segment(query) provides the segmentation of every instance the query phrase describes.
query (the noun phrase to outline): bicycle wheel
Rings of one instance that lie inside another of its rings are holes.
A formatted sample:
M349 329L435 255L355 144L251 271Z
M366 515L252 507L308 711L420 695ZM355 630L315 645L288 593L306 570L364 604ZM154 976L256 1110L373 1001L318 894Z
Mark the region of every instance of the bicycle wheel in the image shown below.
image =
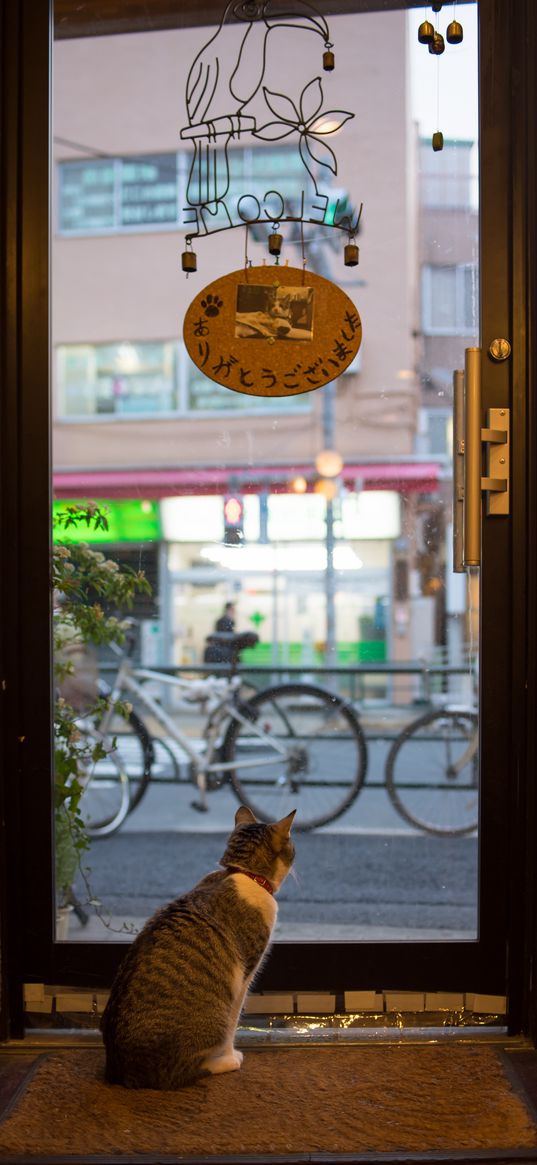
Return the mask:
M129 781L130 798L129 813L138 805L146 791L155 757L152 739L145 725L136 712L132 710L127 718L116 712L107 724L106 733L107 737L116 741L116 753L119 765L127 774Z
M277 821L296 808L295 829L306 831L335 820L352 804L364 781L367 764L367 749L362 729L352 708L339 697L312 684L287 684L260 691L250 699L236 704L241 720L231 719L223 745L223 761L236 761L236 767L229 771L230 781L237 798L262 821Z
M79 806L79 812L90 836L95 837L108 836L118 829L126 817L130 806L129 779L111 739L103 738L95 728L78 726L81 735L90 747L101 745L105 755L101 756L96 759L89 759L80 764L79 779L84 787Z
M475 832L478 822L478 749L477 716L469 711L439 710L430 713L411 723L397 738L391 748L386 763L386 786L391 802L399 813L409 824L433 835L461 836Z

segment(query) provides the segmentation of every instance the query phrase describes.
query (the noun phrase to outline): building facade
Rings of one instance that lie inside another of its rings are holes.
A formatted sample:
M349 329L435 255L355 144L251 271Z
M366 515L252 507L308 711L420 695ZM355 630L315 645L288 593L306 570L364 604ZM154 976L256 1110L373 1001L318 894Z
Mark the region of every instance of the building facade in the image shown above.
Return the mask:
M191 297L214 278L243 264L269 262L266 225L206 235L196 243L199 271L186 279L181 270L191 146L178 138L186 119L184 82L205 34L200 29L63 40L55 45L53 278L54 476L56 498L127 499L162 504L160 548L151 545L158 564L157 642L162 663L199 661L205 635L230 592L240 599L240 618L246 626L256 619L262 643L252 658L263 662L322 661L326 653L326 500L316 492L316 456L327 446L337 449L344 463L332 512L336 540L333 660L348 662L378 658L413 658L434 635L428 602L421 603L413 559L416 499L436 491L442 459L416 452L420 400L416 129L410 112L406 14L365 14L361 39L350 37L349 17L333 17L330 33L338 47L337 71L322 76L325 108L355 112L331 141L338 163L337 175L325 168L324 187L330 206L364 203L360 232L361 265L348 269L343 263L344 232L306 227L303 252L310 268L335 280L355 302L363 322L364 342L356 362L329 387L300 396L269 399L233 392L198 372L182 344L182 320ZM280 142L230 142L231 185L225 201L234 206L245 193L262 201L275 186L292 207L311 195L311 183L291 136ZM293 66L293 38L277 28L271 36L265 79L271 91L287 87L297 106L306 76L319 69L317 37L306 36L304 76ZM223 547L222 498L231 491L245 497L245 548L233 557ZM413 580L395 611L393 583L398 538ZM302 267L300 229L286 226L281 262ZM382 34L382 69L372 60L367 46ZM224 29L227 53L234 52L238 29ZM304 497L292 492L297 476L308 483Z

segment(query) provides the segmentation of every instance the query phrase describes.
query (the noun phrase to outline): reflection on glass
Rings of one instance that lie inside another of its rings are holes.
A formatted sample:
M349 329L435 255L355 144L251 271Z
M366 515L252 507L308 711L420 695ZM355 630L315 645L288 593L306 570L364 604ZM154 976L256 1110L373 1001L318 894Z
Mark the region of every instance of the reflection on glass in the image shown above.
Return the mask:
M64 531L73 544L87 544L123 571L145 571L152 593L137 592L132 605L103 603L103 616L134 617L135 629L116 650L98 639L91 645L100 679L123 704L78 727L83 737L99 732L104 752L84 773L83 820L91 835L84 876L74 873L70 939L128 938L150 912L215 866L240 798L264 815L298 809L297 883L284 884L278 934L283 939L475 938L477 931L477 849L478 797L477 701L478 581L454 574L451 567L452 375L478 337L477 72L475 5L465 5L463 43L436 60L416 42L420 9L350 14L330 18L338 69L323 79L326 107L356 111L337 138L338 173L317 174L325 228L281 223L282 262L297 268L298 305L278 304L286 327L311 331L302 265L342 286L364 319L364 342L357 359L338 380L316 393L284 398L247 397L208 380L189 360L182 342L182 322L189 302L216 278L251 264L273 263L267 243L277 204L296 214L317 198L293 131L279 144L242 135L228 143L229 181L225 204L234 208L243 194L262 211L250 228L209 234L195 243L199 270L185 279L180 267L192 146L180 141L186 77L208 29L189 28L70 38L64 32L54 51L54 171L56 217L53 228L54 482L56 507L95 501L107 507L108 526ZM264 84L297 104L318 46L307 44L301 61L282 27L271 32ZM247 633L240 652L241 689L228 682L230 654L214 664L214 625L233 599L236 631ZM344 236L325 225L363 200L359 268L343 266ZM329 499L315 465L320 450L334 450L344 462ZM237 326L253 326L243 317L271 313L245 279L251 302L237 304ZM321 685L348 703L349 713L294 686ZM229 496L239 500L232 531L223 510ZM264 689L291 684L286 696L264 700ZM430 137L440 127L445 149L433 152ZM214 205L214 227L226 217L223 205Z

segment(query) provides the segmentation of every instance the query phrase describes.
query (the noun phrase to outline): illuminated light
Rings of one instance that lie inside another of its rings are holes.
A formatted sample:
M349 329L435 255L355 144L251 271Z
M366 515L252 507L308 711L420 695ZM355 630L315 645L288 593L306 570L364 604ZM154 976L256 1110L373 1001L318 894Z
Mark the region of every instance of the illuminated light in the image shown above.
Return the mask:
M338 491L336 483L333 481L325 479L320 479L315 483L313 488L315 493L323 495L327 501L333 500L336 496Z
M310 132L320 135L336 134L342 129L342 122L340 118L339 120L325 118L321 116L310 126Z
M302 494L306 492L308 487L306 479L302 476L296 476L291 482L291 488L293 492L298 494Z
M437 577L431 577L426 580L424 587L424 594L429 595L433 595L443 589L443 584L441 579Z
M414 380L414 374L413 370L409 369L401 369L397 371L396 376L398 380L409 381Z
M327 560L326 548L321 544L299 544L291 546L253 545L243 546L239 549L222 545L207 545L200 549L200 557L206 561L226 568L240 570L242 576L254 572L262 573L283 572L322 572L326 570ZM334 549L334 568L341 571L358 570L363 567L363 562L350 545L336 545Z
M237 497L228 497L224 504L224 514L226 522L235 525L241 521L243 510L242 502Z
M224 545L237 547L243 545L244 539L243 523L244 511L244 504L241 496L230 495L225 498L223 507L224 523Z
M136 374L140 369L140 357L138 352L134 345L128 342L124 342L119 345L116 356L115 361L116 368L119 373L128 374Z
M148 514L152 512L152 502L148 500L143 500L140 505L142 512Z
M144 510L138 499L127 499L99 500L99 507L106 515L107 525L96 529L83 523L78 527L70 527L66 530L56 524L57 516L69 505L86 506L88 499L56 499L53 503L53 542L121 543L158 541L163 536L160 517L160 508L158 502L148 502L149 508Z
M335 450L329 449L325 449L320 451L315 460L315 465L318 473L327 478L335 477L340 474L343 467L343 460L340 454Z

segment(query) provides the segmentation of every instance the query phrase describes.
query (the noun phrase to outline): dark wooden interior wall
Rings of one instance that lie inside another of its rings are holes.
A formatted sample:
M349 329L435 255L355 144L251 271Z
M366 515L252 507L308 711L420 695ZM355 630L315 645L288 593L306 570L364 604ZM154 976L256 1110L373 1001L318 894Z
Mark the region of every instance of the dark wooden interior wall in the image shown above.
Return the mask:
M51 676L50 609L50 489L41 485L50 481L50 426L48 393L43 391L43 370L49 366L49 244L42 224L47 213L50 161L43 144L49 140L50 30L49 4L30 0L12 0L1 6L0 153L1 181L0 228L0 783L0 915L3 1035L7 1030L7 1008L11 1017L22 1015L22 937L48 909L51 933L53 909L43 875L33 857L44 844L49 863L52 855L51 786L51 693L43 685L43 676Z
M537 233L537 5L530 0L513 5L512 94L511 124L513 137L512 197L513 201L513 334L520 351L520 358L514 369L514 406L524 413L526 439L524 453L526 473L519 485L521 512L516 536L525 554L525 618L519 622L514 650L517 658L515 701L524 706L524 718L519 722L524 743L517 777L517 794L520 807L519 836L513 838L515 859L521 854L514 876L512 893L513 913L516 920L518 898L524 903L519 925L521 940L518 951L516 980L520 985L520 1022L537 1043L537 660Z

